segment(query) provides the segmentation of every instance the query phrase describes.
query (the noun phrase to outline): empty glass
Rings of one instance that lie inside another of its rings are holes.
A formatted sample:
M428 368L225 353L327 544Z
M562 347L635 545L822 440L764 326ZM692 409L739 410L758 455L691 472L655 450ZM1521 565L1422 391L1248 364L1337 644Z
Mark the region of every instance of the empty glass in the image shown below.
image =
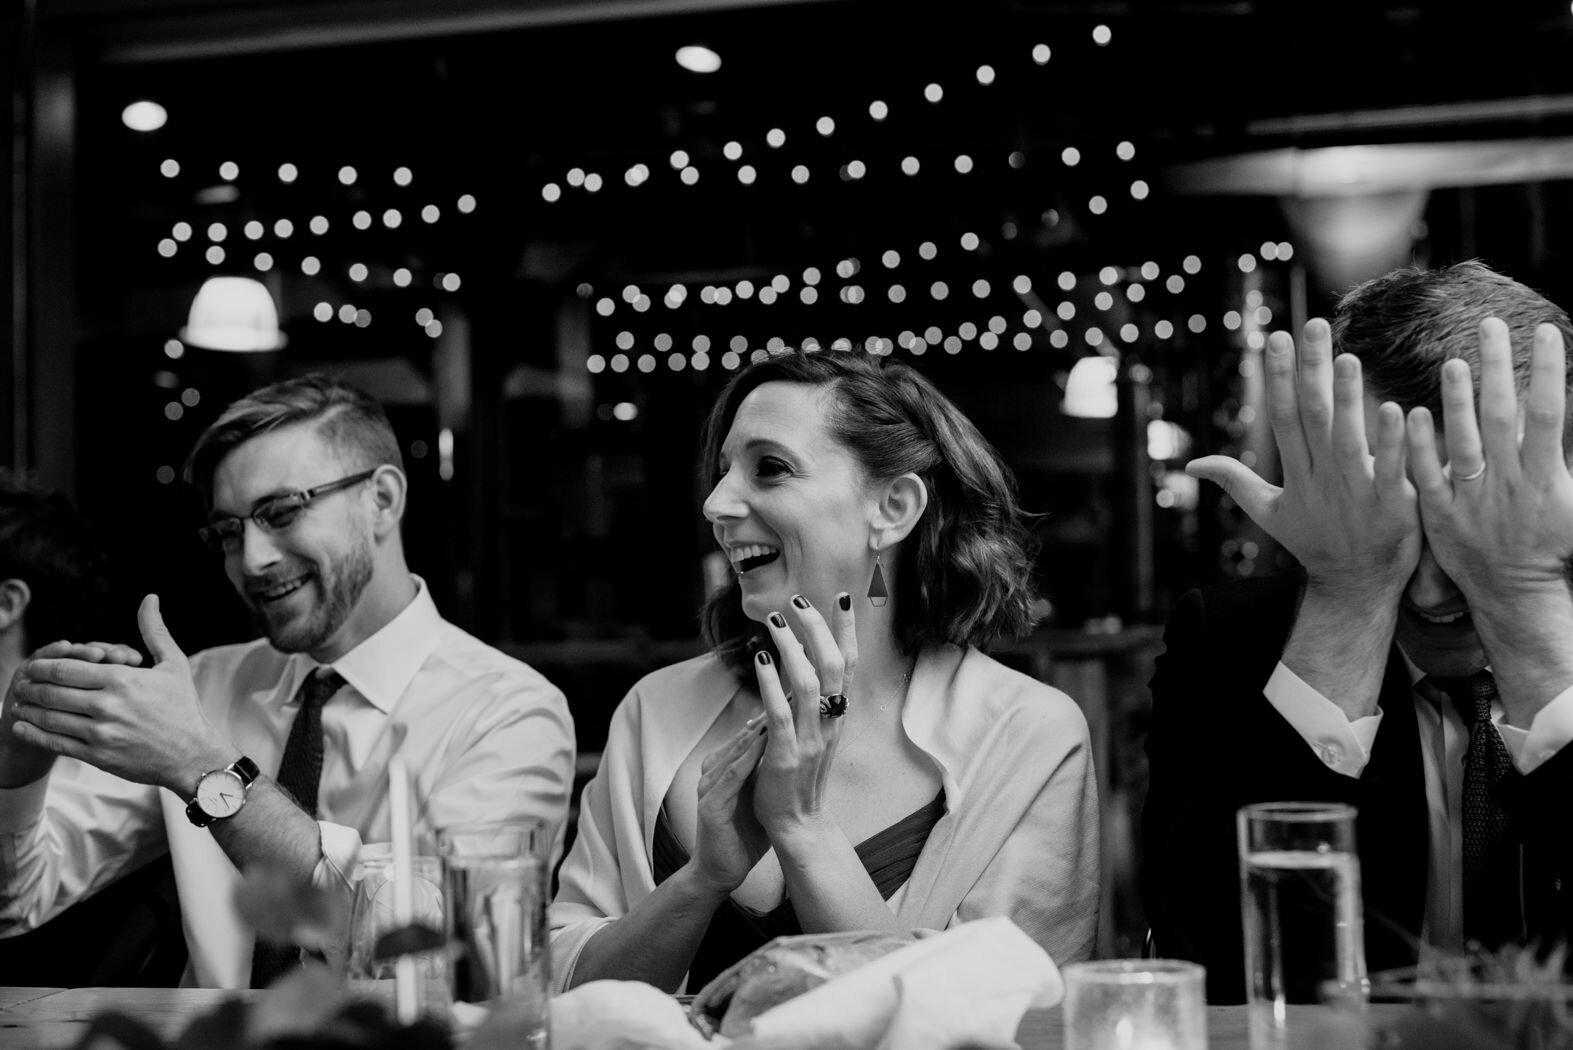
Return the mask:
M347 975L350 990L360 996L378 999L394 1013L397 958L378 958L378 939L400 927L395 910L395 873L391 844L375 843L362 846L350 915ZM448 961L437 939L444 926L442 875L439 859L430 855L412 857L412 925L418 925L432 932L431 949L409 957L404 967L417 984L417 999L422 1009L446 1018L449 999Z

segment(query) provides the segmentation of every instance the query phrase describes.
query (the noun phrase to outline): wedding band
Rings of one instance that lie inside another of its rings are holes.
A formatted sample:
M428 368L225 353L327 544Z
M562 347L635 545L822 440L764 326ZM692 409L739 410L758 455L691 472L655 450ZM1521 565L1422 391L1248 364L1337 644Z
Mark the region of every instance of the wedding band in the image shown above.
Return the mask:
M841 717L846 713L848 706L848 699L843 693L835 693L821 696L819 702L819 711L821 718L830 719Z
M1484 460L1477 469L1470 473L1461 475L1457 474L1452 475L1452 480L1456 482L1464 482L1477 480L1483 476L1486 471L1486 465Z

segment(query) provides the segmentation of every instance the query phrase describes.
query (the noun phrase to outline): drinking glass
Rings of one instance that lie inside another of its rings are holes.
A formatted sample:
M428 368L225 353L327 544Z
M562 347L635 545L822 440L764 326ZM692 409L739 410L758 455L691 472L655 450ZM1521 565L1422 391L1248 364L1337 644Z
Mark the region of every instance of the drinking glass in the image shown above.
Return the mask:
M1111 960L1070 964L1064 968L1065 994L1064 1004L1065 1050L1206 1050L1205 968L1195 963L1151 958L1147 960Z
M378 959L376 950L379 938L400 926L395 913L395 871L390 844L376 843L362 846L350 912L347 975L350 992L385 1003L391 1015L395 1008L395 978L399 960L392 958ZM435 932L443 929L444 920L441 864L436 856L416 856L412 858L412 922ZM447 959L441 948L411 956L406 968L416 981L418 1001L422 1009L436 1017L447 1018L449 1001Z
M1346 1007L1362 1007L1368 994L1364 949L1359 860L1355 848L1356 808L1344 804L1283 802L1248 805L1237 813L1247 996L1252 1048L1270 1050L1287 1046L1291 1035L1288 1004L1335 1000Z
M504 822L447 826L437 831L438 851L442 861L451 994L455 1002L486 1003L506 994L523 1008L526 1028L521 1044L534 1050L547 1050L549 1037L550 972L546 913L549 891L548 842L546 828L540 821L520 819Z

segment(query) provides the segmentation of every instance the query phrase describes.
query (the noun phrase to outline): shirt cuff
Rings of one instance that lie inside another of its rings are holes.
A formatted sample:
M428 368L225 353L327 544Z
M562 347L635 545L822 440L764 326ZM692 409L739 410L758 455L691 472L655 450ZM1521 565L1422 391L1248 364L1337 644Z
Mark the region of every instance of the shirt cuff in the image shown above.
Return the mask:
M1537 712L1526 731L1499 720L1494 723L1519 772L1528 775L1555 755L1573 739L1573 687L1569 687Z
M1263 690L1265 697L1329 769L1349 777L1358 777L1362 774L1382 720L1382 712L1351 721L1342 709L1323 696L1280 661Z
M50 778L46 776L28 784L13 788L0 788L0 834L13 834L36 824L42 815Z
M319 888L333 892L348 893L353 884L353 878L362 842L359 832L352 827L319 821L320 846L322 855L313 872L313 884Z

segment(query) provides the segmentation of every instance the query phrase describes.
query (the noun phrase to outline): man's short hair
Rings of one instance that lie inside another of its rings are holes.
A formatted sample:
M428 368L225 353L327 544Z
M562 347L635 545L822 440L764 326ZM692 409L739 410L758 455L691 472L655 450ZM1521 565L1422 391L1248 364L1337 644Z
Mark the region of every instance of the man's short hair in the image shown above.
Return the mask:
M322 374L312 374L268 385L232 403L198 438L184 465L184 479L201 490L205 501L211 503L213 476L220 462L234 449L258 435L296 424L316 422L318 435L344 457L349 470L367 470L386 464L404 468L397 438L381 404L364 391L340 379Z
M1573 325L1565 311L1534 290L1473 260L1433 269L1403 268L1356 286L1340 299L1331 328L1335 351L1351 353L1360 359L1366 387L1377 399L1394 401L1406 410L1423 405L1431 411L1439 427L1442 422L1440 366L1450 357L1466 361L1479 387L1479 322L1495 315L1509 328L1516 388L1521 404L1527 393L1535 327L1542 322L1556 325L1569 352L1569 375L1573 377ZM1570 412L1564 434L1564 448L1573 450L1573 416Z
M18 579L27 583L32 595L23 618L25 646L30 649L61 639L90 641L102 617L109 588L106 557L84 519L66 496L5 470L0 470L0 579Z

